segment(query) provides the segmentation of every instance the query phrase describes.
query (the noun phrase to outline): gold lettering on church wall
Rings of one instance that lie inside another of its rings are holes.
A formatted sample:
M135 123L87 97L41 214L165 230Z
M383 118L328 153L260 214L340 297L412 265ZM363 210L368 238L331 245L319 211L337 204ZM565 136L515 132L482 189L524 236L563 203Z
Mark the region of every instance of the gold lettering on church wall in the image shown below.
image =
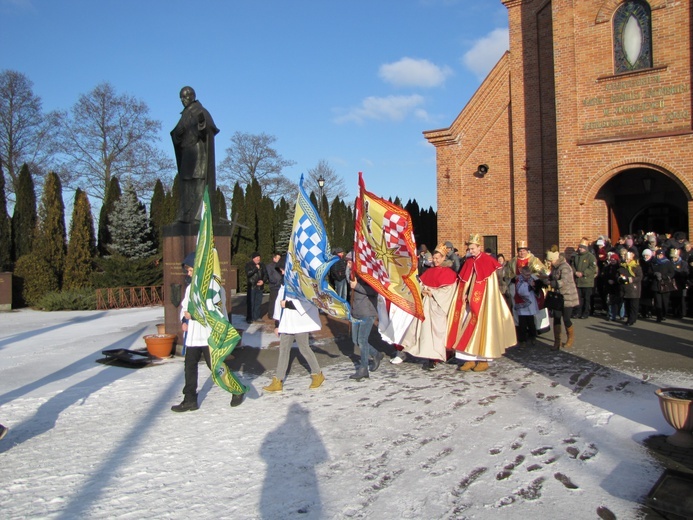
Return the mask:
M691 119L690 109L680 108L679 100L667 100L667 97L690 93L690 88L689 84L667 85L658 85L661 80L658 75L612 82L604 84L604 94L583 98L582 104L586 111L597 109L593 116L601 117L597 120L586 121L582 125L582 130L593 130L609 128L626 127L631 125L642 124L670 123L678 121L684 122ZM691 103L687 98L686 103Z

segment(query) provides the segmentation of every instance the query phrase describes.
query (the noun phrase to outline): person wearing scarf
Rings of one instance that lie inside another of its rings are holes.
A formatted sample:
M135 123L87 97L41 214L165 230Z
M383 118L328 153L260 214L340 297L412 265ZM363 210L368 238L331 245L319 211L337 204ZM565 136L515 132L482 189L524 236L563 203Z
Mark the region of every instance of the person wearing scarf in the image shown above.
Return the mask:
M642 269L638 263L636 253L630 250L623 250L623 260L617 272L617 279L620 289L620 293L623 299L625 305L627 318L626 325L631 326L636 323L639 309L639 302L641 294L641 284L643 277L643 273Z

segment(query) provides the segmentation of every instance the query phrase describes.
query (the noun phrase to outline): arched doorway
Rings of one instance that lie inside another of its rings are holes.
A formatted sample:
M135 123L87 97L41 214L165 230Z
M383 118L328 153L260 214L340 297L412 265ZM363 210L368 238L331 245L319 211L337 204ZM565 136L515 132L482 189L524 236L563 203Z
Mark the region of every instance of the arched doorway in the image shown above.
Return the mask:
M609 235L613 241L626 234L638 234L642 231L646 232L653 231L658 234L688 230L687 196L680 186L671 178L660 172L647 168L632 168L621 172L610 179L599 191L596 198L605 201L609 215Z

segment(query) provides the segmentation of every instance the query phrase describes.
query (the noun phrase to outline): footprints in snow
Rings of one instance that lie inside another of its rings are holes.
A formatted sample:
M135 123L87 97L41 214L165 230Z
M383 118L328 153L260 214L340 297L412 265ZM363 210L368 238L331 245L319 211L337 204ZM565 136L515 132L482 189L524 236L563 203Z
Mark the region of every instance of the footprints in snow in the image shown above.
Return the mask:
M517 454L512 460L506 461L494 477L498 481L504 481L509 479L521 468L532 474L548 468L557 461L561 454L556 454L554 446L540 446L530 450L528 454ZM547 478L546 476L537 476L512 494L502 498L496 503L496 507L502 507L512 504L518 499L535 500L541 496L542 489ZM574 436L563 440L563 444L568 446L564 450L570 459L587 462L594 458L598 453L598 448L594 443L590 443L581 449L579 438ZM576 490L580 487L566 474L561 472L555 472L552 477L559 482L568 490ZM523 446L526 433L521 433L516 440L510 445L510 449L514 451L520 450ZM501 447L494 447L488 450L490 455L500 455L505 450Z

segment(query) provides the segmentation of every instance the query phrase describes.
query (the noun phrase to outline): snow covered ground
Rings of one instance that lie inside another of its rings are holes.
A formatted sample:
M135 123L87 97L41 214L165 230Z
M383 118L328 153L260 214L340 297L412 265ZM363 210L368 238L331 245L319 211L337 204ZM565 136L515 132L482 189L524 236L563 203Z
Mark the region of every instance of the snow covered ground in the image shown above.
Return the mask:
M43 313L29 310L0 314L0 421L11 429L0 446L0 518L244 519L395 518L427 519L498 518L574 519L608 517L608 510L622 520L641 517L640 504L663 471L640 442L648 436L672 431L661 416L653 391L659 386L690 385L690 374L671 371L661 374L631 374L598 365L570 354L539 349L529 355L504 357L486 373L459 373L450 364L428 373L412 362L397 366L386 363L364 383L348 379L354 367L349 361L324 368L327 381L319 390L308 390L309 378L294 367L281 394L262 393L272 375L240 374L251 390L243 406L229 408L230 395L213 386L207 368L200 364L200 410L181 414L170 412L170 405L180 402L183 383L182 357L137 370L95 363L105 348L143 348L142 335L155 332L154 324L163 320L162 307L133 310Z

